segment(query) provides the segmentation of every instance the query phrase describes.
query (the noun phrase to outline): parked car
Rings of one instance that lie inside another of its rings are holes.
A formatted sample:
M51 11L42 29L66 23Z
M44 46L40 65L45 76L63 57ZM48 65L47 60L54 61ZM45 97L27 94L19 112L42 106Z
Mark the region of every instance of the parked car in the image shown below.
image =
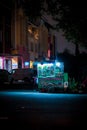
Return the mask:
M0 84L3 84L10 83L11 77L9 76L11 76L9 72L8 71L4 69L0 69Z
M17 69L12 69L10 73L11 73L11 83L20 82L28 83L33 84L35 83L35 78L36 74L34 69L28 68L19 68Z

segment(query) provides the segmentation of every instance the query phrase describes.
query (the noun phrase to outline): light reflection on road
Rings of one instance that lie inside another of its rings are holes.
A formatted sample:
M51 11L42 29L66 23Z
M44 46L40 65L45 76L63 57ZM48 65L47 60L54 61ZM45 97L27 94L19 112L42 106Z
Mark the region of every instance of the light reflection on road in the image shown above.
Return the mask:
M26 90L28 91L22 91L24 90L20 91L19 90L17 91L0 91L0 96L15 96L13 97L18 96L31 97L31 96L34 97L38 97L39 95L39 98L46 98L44 97L49 98L80 98L78 97L83 98L87 98L87 94L74 94L60 93L41 93L37 91L30 91Z

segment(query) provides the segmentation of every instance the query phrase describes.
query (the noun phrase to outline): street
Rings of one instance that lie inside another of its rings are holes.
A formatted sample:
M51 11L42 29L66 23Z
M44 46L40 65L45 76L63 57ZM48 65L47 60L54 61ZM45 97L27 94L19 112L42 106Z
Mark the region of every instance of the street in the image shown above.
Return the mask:
M87 94L65 94L61 93L57 94L45 93L41 93L36 91L24 90L8 90L4 91L0 91L0 122L4 122L4 124L8 122L8 124L14 123L15 124L14 127L17 127L17 124L19 124L19 126L29 127L38 129L52 128L61 127L67 128L78 127L87 127L86 124L86 119L85 119L87 115L87 105L86 107L87 101Z

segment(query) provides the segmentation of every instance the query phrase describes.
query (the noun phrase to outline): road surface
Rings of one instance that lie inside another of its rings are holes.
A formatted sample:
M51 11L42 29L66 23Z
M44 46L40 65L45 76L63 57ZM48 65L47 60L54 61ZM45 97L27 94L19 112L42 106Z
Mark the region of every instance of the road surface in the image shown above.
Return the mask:
M8 123L9 127L11 127L10 124L13 124L14 127L22 126L27 127L34 129L42 129L54 128L52 129L59 127L69 128L76 127L87 127L86 123L87 113L87 94L69 94L61 93L57 94L45 93L41 93L27 90L23 91L25 90L8 90L4 91L0 91L0 122ZM5 125L4 126L5 128Z

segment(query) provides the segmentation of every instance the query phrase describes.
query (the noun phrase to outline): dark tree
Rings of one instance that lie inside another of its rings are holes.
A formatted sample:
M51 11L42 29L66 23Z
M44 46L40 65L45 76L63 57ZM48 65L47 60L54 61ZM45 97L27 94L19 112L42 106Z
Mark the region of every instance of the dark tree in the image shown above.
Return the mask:
M71 41L76 44L76 48L78 43L79 44L85 46L87 49L87 12L86 14L87 10L86 3L85 1L80 1L76 3L76 1L70 0L52 0L48 2L48 9L51 14L52 14L53 18L53 19L57 21L56 28L57 29L62 29L64 33L64 36L70 41Z

